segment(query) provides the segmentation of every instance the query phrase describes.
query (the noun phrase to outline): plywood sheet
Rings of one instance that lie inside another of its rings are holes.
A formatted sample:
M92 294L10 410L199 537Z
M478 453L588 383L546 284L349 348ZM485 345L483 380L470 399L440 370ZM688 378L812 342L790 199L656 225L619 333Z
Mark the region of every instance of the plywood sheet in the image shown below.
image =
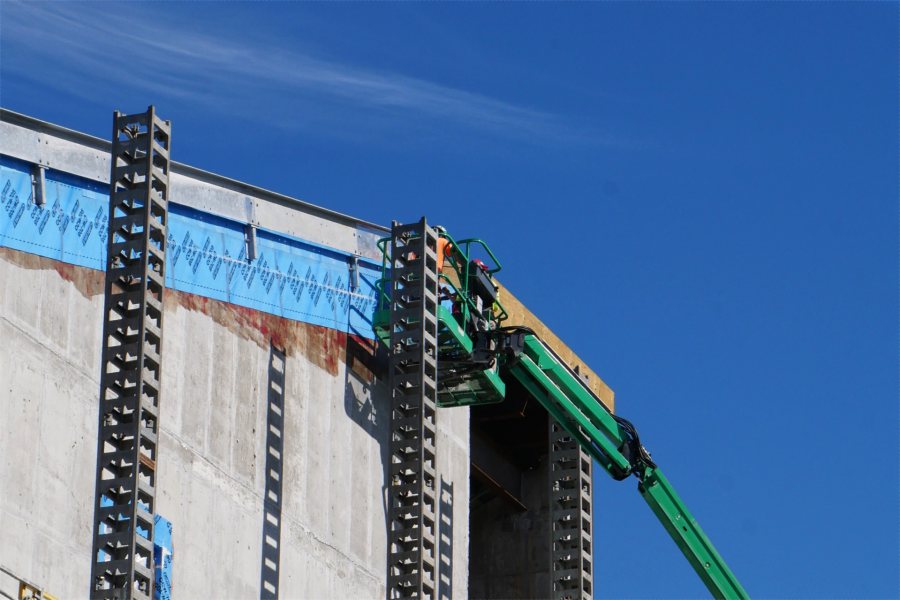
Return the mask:
M552 331L504 286L500 283L500 301L509 315L509 320L503 325L519 325L528 327L536 332L543 341L551 348L573 369L577 367L580 373L588 376L588 385L610 410L614 411L614 392L607 384Z

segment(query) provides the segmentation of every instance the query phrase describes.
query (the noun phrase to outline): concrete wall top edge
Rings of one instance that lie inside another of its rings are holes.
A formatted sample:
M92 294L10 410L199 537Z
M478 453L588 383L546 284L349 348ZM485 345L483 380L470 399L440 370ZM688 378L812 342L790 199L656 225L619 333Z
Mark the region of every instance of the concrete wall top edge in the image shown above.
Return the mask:
M281 194L187 165L172 161L172 202L238 222L245 223L372 260L380 264L381 257L376 245L378 239L389 233L389 228L364 221ZM32 163L108 185L110 142L96 137L0 107L0 153ZM504 303L515 308L510 311L512 322L530 326L573 367L579 365L582 372L589 376L590 386L611 410L614 406L613 392L574 352L504 287Z
M376 242L390 230L382 226L364 221L281 194L193 167L172 161L172 178L173 202L229 219L250 224L381 262ZM12 111L0 108L0 152L12 157L105 184L109 183L109 162L110 142Z

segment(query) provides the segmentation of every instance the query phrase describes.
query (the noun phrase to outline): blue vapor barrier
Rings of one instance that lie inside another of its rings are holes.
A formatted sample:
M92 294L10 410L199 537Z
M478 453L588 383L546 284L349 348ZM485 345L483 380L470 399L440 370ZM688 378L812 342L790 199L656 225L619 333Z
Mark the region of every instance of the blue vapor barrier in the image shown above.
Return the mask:
M257 258L248 262L244 226L215 216L177 206L170 209L170 216L167 252L167 284L174 288L314 324L352 332L372 338L371 318L375 305L375 285L381 270L360 263L357 290L350 291L352 274L347 256L339 253L262 230L257 233Z
M177 204L177 190L173 188L173 198L169 205L166 282L167 287L196 294L304 322L331 328L373 339L372 320L377 300L376 283L380 277L380 266L361 258L355 266L350 255L296 238L261 229L257 231L256 258L248 260L245 225ZM100 271L105 269L108 219L108 190L102 185L47 168L44 205L38 206L32 202L31 164L0 155L0 245Z
M173 558L172 523L160 515L154 515L154 569L155 577L154 600L171 600L172 594L172 564Z
M39 207L32 202L31 164L0 156L0 246L5 246L81 266L104 271L108 220L108 192L103 186L48 169L46 173L45 203Z

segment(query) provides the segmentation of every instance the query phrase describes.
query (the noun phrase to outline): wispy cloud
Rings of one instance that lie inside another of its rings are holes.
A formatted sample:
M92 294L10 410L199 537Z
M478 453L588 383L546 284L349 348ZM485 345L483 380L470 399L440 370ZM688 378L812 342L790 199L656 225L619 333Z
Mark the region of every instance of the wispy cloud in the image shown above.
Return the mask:
M2 72L38 81L43 85L96 100L108 98L128 88L151 96L189 103L224 114L286 127L333 127L339 123L380 127L383 131L401 123L423 129L451 129L540 142L581 137L582 133L563 117L488 96L405 75L345 64L307 53L253 41L235 31L198 32L198 24L172 22L150 26L146 6L72 3L2 3ZM609 142L594 135L595 141Z

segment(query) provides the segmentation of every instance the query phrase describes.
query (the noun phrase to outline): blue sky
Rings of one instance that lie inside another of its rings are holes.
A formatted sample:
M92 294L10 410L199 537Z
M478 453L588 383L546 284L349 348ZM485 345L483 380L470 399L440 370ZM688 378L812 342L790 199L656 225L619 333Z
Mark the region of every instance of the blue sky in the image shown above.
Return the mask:
M618 411L639 426L643 440L750 593L759 598L890 598L898 595L898 453L898 7L897 3L311 4L3 4L0 8L0 103L6 107L107 138L112 109L139 112L152 102L173 125L175 159L384 224L427 216L457 235L485 237L505 264L501 278L616 390ZM706 592L638 495L634 483L597 480L596 585L600 598L693 598Z

